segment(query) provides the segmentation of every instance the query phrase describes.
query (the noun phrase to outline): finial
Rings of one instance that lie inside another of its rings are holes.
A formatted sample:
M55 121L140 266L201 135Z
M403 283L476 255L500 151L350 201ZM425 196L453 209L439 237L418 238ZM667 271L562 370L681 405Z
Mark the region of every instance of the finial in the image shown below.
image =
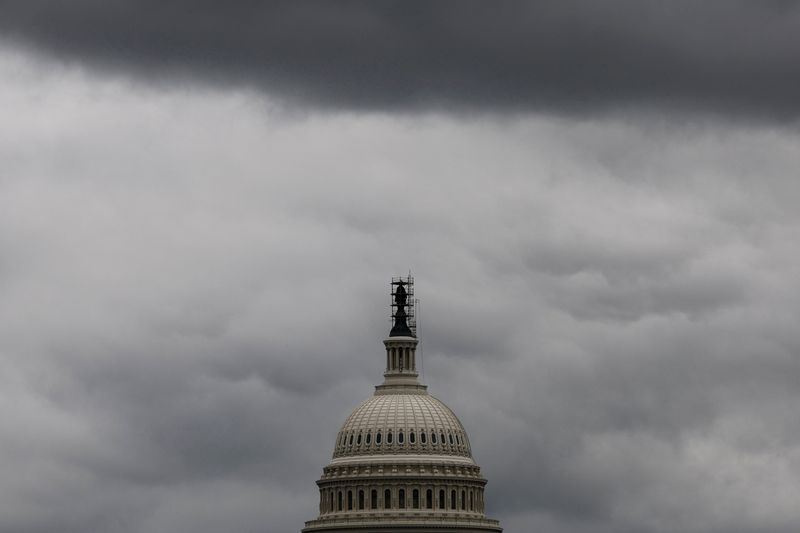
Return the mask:
M415 337L415 333L413 329L413 307L409 303L409 297L413 297L413 277L409 276L406 278L398 277L391 280L391 292L392 298L391 311L391 316L393 320L393 326L390 332L389 337L395 337L400 336Z

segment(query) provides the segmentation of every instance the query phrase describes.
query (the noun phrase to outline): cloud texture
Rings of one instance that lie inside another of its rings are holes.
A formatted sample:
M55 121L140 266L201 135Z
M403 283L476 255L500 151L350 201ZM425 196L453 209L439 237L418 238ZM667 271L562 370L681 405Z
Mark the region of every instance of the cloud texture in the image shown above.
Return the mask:
M338 426L381 378L389 277L413 269L421 302L424 381L462 418L486 477L488 510L507 530L558 533L790 533L800 524L800 388L800 253L798 98L799 7L792 2L270 2L0 2L0 467L0 531L102 533L296 532L318 512L315 482L330 455Z
M636 0L597 3L572 0L533 2L408 2L212 2L179 0L102 2L80 1L8 1L0 3L0 34L52 54L119 72L137 72L155 79L197 79L216 84L256 87L305 106L373 110L420 110L443 109L469 113L530 110L581 113L633 108L675 110L784 121L797 119L800 108L800 8L796 2L777 1L715 0L707 2Z

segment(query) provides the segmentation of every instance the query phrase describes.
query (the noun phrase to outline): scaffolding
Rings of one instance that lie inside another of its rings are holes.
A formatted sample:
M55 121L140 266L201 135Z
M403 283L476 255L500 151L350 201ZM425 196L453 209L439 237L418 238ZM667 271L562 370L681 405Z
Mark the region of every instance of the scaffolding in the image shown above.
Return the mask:
M410 274L405 277L392 277L390 287L390 320L393 325L405 321L411 331L413 336L416 337L417 333L416 312L416 301L414 295L414 278Z

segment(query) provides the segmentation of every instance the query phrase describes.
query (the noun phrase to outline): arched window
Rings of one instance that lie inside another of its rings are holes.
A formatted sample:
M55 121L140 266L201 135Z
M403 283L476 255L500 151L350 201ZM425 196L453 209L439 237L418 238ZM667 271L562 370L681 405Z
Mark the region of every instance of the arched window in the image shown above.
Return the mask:
M420 435L421 442L422 444L426 444L426 434L423 430Z
M340 434L339 445L342 446L343 446L345 442L345 434L343 433Z
M358 493L358 508L359 510L363 510L365 505L365 495L363 490L359 490Z
M426 508L428 509L432 509L433 507L433 492L431 489L427 489L426 494Z
M406 507L405 494L405 490L403 489L399 489L398 492L398 508L403 509Z
M348 490L347 495L347 509L349 510L353 510L353 494L351 490Z
M461 492L461 510L466 510L466 493L463 489Z
M398 434L398 444L404 444L404 435L403 431L400 431Z
M392 503L391 490L387 488L384 492L384 508L387 509L391 509L392 507Z
M440 440L442 444L442 445L446 444L446 440L445 439L444 433L440 433Z
M412 494L412 506L415 510L419 508L419 490L417 489L413 489Z
M371 434L372 433L368 432L365 439L366 445L370 445L371 443Z
M361 433L359 433L357 437L356 444L360 446L361 445L362 437Z
M451 497L450 508L454 511L457 507L457 495L456 490L451 490Z
M354 435L352 434L350 434L349 439L349 445L351 446L353 445Z
M387 444L392 444L393 442L393 435L391 431L387 433Z
M377 490L373 489L371 492L371 502L370 508L373 509L377 509L378 507L378 494Z
M439 491L439 508L441 509L445 509L445 503L446 501L445 492L443 489Z
M376 445L381 445L382 443L382 436L381 432L378 432L376 435Z
M415 444L416 440L415 436L415 432L411 431L409 435L409 441L411 445Z
M453 436L452 434L449 434L449 442L451 446L454 445L454 441Z
M338 511L342 511L343 509L343 496L342 491L339 491L338 494Z
M431 441L433 445L437 444L437 435L433 431L431 435Z

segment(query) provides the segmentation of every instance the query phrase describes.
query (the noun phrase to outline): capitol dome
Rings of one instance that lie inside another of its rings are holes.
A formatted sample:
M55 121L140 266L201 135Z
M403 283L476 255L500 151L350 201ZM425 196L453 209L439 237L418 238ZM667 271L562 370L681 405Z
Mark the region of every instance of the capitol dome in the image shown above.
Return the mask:
M303 533L333 532L342 533L366 533L378 530L388 533L455 533L502 532L499 523L485 516L484 490L487 481L472 458L468 436L457 416L442 402L427 392L427 386L419 382L416 364L418 341L413 323L413 306L408 302L413 296L413 278L392 279L392 316L394 323L388 338L383 341L386 351L383 383L375 387L374 395L358 405L346 419L336 437L332 458L317 483L320 493L318 518L306 522Z
M454 413L444 403L423 391L409 394L401 390L394 393L377 394L366 400L353 410L339 432L332 458L394 454L429 455L441 455L471 458L468 436Z

